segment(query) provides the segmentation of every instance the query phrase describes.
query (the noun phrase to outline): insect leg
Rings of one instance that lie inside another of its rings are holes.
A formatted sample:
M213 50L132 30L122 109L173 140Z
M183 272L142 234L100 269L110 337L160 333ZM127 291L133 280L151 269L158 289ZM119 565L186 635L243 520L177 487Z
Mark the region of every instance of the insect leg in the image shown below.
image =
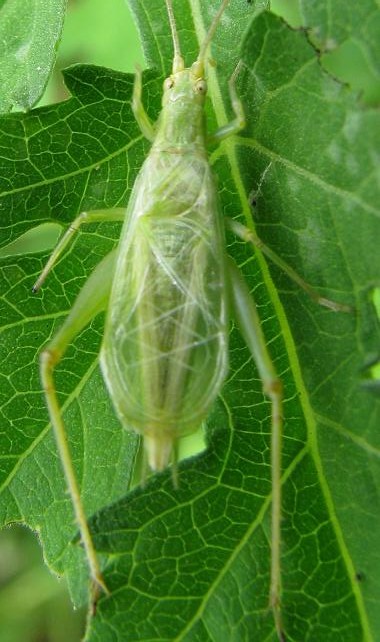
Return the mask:
M281 582L280 550L281 542L280 524L281 518L281 452L283 416L282 407L282 382L278 377L266 344L257 310L251 294L235 263L231 258L227 256L227 272L229 279L231 299L236 320L239 328L256 363L261 378L263 382L263 391L270 398L272 406L271 417L271 463L272 485L271 549L270 605L273 612L278 637L280 641L284 640L280 608Z
M227 227L243 240L251 243L256 247L274 263L279 267L295 282L317 303L334 311L347 312L352 312L353 310L350 306L333 301L323 297L311 286L290 266L277 254L270 248L256 235L254 231L246 227L240 223L231 219L226 219L226 223Z
M225 138L238 133L242 129L244 128L246 123L243 105L237 94L235 84L242 65L241 60L236 67L229 81L229 89L232 106L236 117L230 122L221 127L207 138L207 143L212 143L219 142Z
M88 279L79 294L67 318L57 333L43 351L40 357L40 373L49 413L61 461L74 509L77 522L88 561L93 585L92 596L92 603L95 604L100 590L107 592L102 576L81 500L79 487L76 478L61 412L56 393L53 376L54 367L59 363L67 348L74 338L90 321L97 314L106 308L112 283L116 255L116 251L112 251L98 265Z
M132 100L132 109L136 120L142 133L149 141L153 142L155 135L153 124L146 112L142 102L142 74L141 69L137 66L135 76Z
M75 233L79 231L81 225L90 223L101 222L123 221L125 217L126 208L115 208L110 210L95 210L81 213L73 222L59 240L47 263L32 289L33 293L37 292L45 280L48 274L65 250L74 237Z

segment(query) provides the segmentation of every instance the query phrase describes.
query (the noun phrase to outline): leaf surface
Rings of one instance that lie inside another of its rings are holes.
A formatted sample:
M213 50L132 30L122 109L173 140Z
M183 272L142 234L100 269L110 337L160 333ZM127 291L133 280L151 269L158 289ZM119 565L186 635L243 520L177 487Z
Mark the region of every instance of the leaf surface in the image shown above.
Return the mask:
M228 10L215 38L213 56L219 65L209 71L210 129L232 117L227 81L240 56L245 64L237 82L249 123L242 134L211 152L210 160L218 177L223 212L256 227L263 239L324 295L355 306L355 314L336 314L318 307L284 275L251 248L229 235L226 244L242 270L256 300L268 346L284 385L283 520L283 611L287 640L374 641L380 626L377 605L379 597L379 400L361 386L362 372L379 347L378 321L369 296L379 279L378 175L375 163L380 128L378 111L359 105L357 97L322 70L316 52L304 33L293 31L268 12L257 15L253 6L235 1ZM206 423L208 451L179 464L180 488L173 489L170 471L151 477L146 486L127 493L136 449L135 438L120 431L99 373L97 360L103 320L99 317L78 337L57 371L56 379L76 466L97 549L101 552L111 596L101 600L85 637L90 642L141 640L276 640L271 615L267 612L270 558L270 406L264 396L257 370L238 332L232 327L230 346L230 375ZM33 298L29 290L47 258L39 255L1 258L1 330L1 477L0 514L2 522L24 521L39 532L47 561L58 571L66 570L74 598L80 600L86 588L85 567L39 385L37 354L62 321L90 270L113 245L119 230L113 223L87 229L51 274L41 294ZM5 246L31 227L47 221L68 224L81 210L126 205L136 174L147 149L130 110L132 77L92 67L75 67L65 73L71 100L24 115L12 115L2 122L1 242ZM154 1L131 4L139 23L148 61L166 73L170 67L171 48L165 10ZM182 48L190 65L217 3L183 3L175 4ZM145 74L144 102L153 119L159 111L161 81L150 71Z
M14 108L18 110L28 110L38 101L42 94L55 61L57 46L61 35L67 0L4 0L0 4L0 84L1 88L0 103L0 113L5 113Z
M310 2L306 0L301 0L302 25L309 30L309 37L321 53L321 58L324 68L337 76L341 81L346 82L354 89L360 93L362 98L370 104L379 105L380 99L380 45L379 41L380 21L380 16L378 4L375 0L364 0L360 3L348 2L341 0L330 2Z

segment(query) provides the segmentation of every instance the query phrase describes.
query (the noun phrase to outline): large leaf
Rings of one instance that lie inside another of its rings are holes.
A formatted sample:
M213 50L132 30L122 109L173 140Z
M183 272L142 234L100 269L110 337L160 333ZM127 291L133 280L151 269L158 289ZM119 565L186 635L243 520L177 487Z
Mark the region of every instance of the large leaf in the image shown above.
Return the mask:
M336 0L332 2L310 2L310 0L300 0L303 26L308 27L311 40L322 53L321 58L324 67L362 93L362 97L370 103L378 105L380 100L380 44L379 40L380 22L380 14L378 4L375 0L363 0L359 3L347 2L343 0Z
M0 5L0 84L2 88L0 98L0 112L6 112L14 108L26 110L32 107L41 96L55 61L56 49L61 35L67 0L1 0Z
M325 295L355 306L355 314L336 314L316 306L287 277L244 244L228 236L228 249L240 265L255 297L271 354L285 387L285 429L283 463L283 611L287 640L374 641L380 626L378 609L380 569L377 552L379 537L379 401L361 386L362 371L378 350L378 323L369 297L379 280L378 199L375 165L379 115L373 110L363 110L353 95L324 72L304 32L294 32L267 12L255 17L255 6L233 1L217 33L212 54L219 66L210 69L209 84L214 109L209 122L223 124L232 115L226 82L240 55L245 63L238 82L248 118L247 130L234 141L229 141L211 154L225 212L252 223L251 201L258 230L267 243ZM118 426L98 371L97 356L103 321L100 317L78 338L57 371L57 384L86 506L98 550L104 554L105 576L112 595L100 601L85 638L90 641L165 640L275 640L273 621L267 610L270 556L270 407L263 394L257 371L237 331L231 333L229 378L207 422L208 451L180 464L180 489L173 489L169 471L151 478L145 487L127 493L136 442ZM67 575L77 601L86 589L85 567L39 385L36 356L69 309L87 274L118 236L114 225L99 225L83 235L50 277L41 295L33 298L29 290L47 257L43 256L10 257L1 261L2 278L1 471L0 515L3 523L23 520L39 532L48 564ZM126 204L134 178L147 150L130 111L131 77L91 67L76 67L65 74L73 98L61 105L7 118L2 125L3 172L1 209L3 246L41 221L69 222L82 209ZM138 20L149 63L156 63L162 73L170 68L171 45L164 6L133 0L133 10ZM217 3L182 2L175 9L187 62L191 62ZM152 118L159 110L160 84L151 72L145 75L145 102Z

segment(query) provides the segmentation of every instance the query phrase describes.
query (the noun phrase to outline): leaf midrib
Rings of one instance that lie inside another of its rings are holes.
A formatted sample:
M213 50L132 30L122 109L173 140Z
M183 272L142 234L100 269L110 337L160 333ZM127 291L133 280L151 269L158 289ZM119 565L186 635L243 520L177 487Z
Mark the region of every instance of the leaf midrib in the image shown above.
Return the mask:
M316 424L308 394L302 375L295 345L283 306L269 272L267 262L261 252L254 250L261 269L263 280L277 317L277 321L282 331L282 336L294 381L299 394L307 431L307 440L305 448L310 447L310 453L314 461L321 489L342 556L345 564L355 598L365 638L368 642L372 642L372 637L362 595L357 585L354 581L355 576L353 563L346 546L342 531L335 512L334 503L328 486L323 474L323 467L318 448L316 432ZM242 207L242 211L249 227L254 229L254 223L241 178L235 150L237 144L243 142L247 145L247 139L240 138L233 140L227 139L223 144ZM228 119L223 103L220 84L218 83L215 71L211 69L209 73L209 84L212 89L211 96L216 117L218 124L226 123ZM194 0L192 4L196 10L195 29L199 43L204 35L204 29L198 0ZM333 192L346 195L350 194L339 188L330 188ZM248 145L262 151L262 147L249 141ZM318 177L313 175L314 179L317 184L325 183ZM298 167L300 174L307 175L312 174ZM373 213L377 214L372 207L368 209Z

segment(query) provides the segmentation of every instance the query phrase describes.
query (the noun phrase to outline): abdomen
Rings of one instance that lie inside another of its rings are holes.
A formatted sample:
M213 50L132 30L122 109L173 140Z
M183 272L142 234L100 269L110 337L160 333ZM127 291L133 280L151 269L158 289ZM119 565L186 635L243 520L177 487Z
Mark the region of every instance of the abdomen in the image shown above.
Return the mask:
M199 167L194 167L192 176L182 177L182 187L167 174L161 184L150 175L150 190L146 190L144 198L140 198L141 190L133 196L129 214L131 218L122 237L109 308L101 357L102 369L117 411L123 423L143 434L153 435L162 430L174 439L197 428L220 390L227 368L227 341L223 235L214 186L208 167L202 159L200 166L208 175L200 174ZM180 162L169 168L172 174L180 170ZM148 162L142 172L152 172ZM202 179L194 186L194 176Z

